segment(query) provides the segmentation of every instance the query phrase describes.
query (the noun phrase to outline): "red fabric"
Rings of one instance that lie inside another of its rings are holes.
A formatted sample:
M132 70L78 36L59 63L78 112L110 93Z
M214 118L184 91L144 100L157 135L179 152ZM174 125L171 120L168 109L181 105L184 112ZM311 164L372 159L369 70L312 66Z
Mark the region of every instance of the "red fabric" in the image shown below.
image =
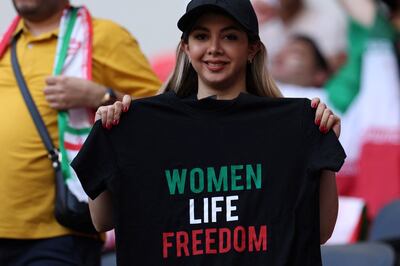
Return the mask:
M157 76L162 82L166 81L173 70L175 65L175 54L173 53L167 53L156 57L151 60L151 65L154 71Z
M367 143L363 145L358 164L358 176L353 176L349 175L347 176L339 174L337 178L338 194L344 196L353 196L362 198L366 201L368 217L372 219L376 216L377 212L386 204L400 197L400 145L396 145L391 143Z
M15 30L16 29L21 18L18 16L16 17L15 17L5 33L0 41L0 58L2 57L7 49L7 48Z
M368 208L367 208L369 217L373 218L384 205L395 199L400 197L400 145L367 143L363 147L361 153L359 164L359 177L356 179L355 194L366 200Z
M88 44L87 42L88 47L87 60L87 70L86 68L87 74L87 78L88 80L92 80L92 61L93 41L93 31L92 18L87 8L86 7L82 7L82 9L85 15L86 22L88 26Z
M348 175L343 175L339 173L337 176L337 186L339 195L344 196L354 196L355 186L356 180L356 176Z

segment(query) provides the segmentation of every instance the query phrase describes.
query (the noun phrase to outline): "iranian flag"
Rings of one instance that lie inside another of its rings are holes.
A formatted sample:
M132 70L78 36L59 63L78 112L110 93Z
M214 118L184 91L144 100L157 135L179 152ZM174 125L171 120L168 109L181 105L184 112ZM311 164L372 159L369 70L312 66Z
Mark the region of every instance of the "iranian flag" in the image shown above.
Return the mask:
M342 116L342 131L341 142L345 148L347 155L346 163L339 174L338 180L339 190L341 194L361 197L366 201L368 214L373 218L381 207L393 199L400 197L400 92L399 71L393 44L389 40L381 39L374 39L369 41L362 58L360 88L358 93Z

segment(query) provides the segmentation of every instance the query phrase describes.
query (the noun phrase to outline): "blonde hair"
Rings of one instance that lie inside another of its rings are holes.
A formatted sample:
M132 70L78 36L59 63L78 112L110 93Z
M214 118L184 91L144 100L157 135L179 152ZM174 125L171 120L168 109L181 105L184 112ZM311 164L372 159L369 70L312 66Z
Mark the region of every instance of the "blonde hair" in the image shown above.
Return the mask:
M257 40L255 42L259 42L259 50L253 59L252 63L247 63L246 74L246 88L247 92L255 95L274 98L283 97L280 91L272 78L269 74L266 66L267 52L264 45L261 41ZM160 92L174 91L179 97L185 97L197 91L198 87L198 76L191 64L186 54L182 49L182 45L185 40L181 40L176 51L176 63L173 71L169 78L165 83L160 90Z

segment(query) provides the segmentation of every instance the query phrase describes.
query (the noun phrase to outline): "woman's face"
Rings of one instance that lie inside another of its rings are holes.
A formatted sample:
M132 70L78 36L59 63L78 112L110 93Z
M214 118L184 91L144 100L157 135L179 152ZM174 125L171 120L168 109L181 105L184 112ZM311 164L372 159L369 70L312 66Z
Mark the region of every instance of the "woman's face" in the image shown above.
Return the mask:
M204 89L213 90L217 96L219 92L239 91L245 91L246 77L246 67L248 59L252 59L257 51L258 45L249 45L247 34L239 27L235 21L226 16L212 13L213 14L206 14L200 17L190 33L187 44L183 44L183 49L191 61L192 66L198 74L199 92Z

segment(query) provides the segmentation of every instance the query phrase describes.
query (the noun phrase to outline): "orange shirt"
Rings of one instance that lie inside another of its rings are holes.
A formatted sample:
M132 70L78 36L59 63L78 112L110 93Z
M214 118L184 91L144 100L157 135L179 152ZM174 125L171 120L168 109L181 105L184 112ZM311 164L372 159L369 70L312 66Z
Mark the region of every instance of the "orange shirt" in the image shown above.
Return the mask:
M61 236L72 232L58 224L54 217L54 171L47 156L47 152L42 142L19 90L12 71L9 49L0 61L0 109L2 114L0 120L0 238L20 238L28 239ZM135 97L140 97L154 95L160 87L160 82L152 71L148 62L140 50L136 40L123 28L110 21L97 19L93 19L93 81ZM45 78L52 75L55 54L56 50L58 30L33 37L21 22L17 30L23 31L17 45L17 50L20 66L32 96L46 125L55 145L58 146L57 111L49 107L44 96Z

